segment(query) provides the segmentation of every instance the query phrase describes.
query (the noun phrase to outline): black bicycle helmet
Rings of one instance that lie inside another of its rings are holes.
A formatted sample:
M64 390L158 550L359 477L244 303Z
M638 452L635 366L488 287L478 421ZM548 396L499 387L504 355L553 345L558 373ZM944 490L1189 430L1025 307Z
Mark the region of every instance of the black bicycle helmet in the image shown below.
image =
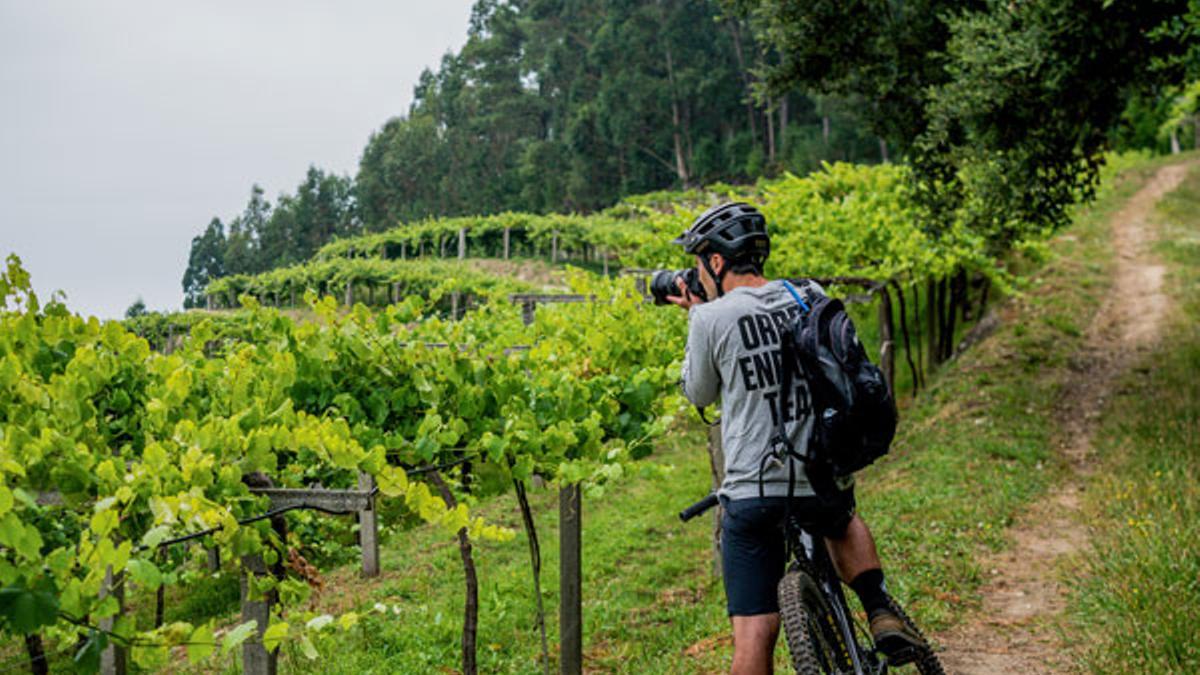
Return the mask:
M752 205L742 202L732 202L718 205L707 210L695 219L689 229L671 243L682 245L687 253L705 256L710 253L719 253L728 260L751 262L761 266L769 256L770 244L764 216Z
M701 263L716 282L717 297L724 296L723 278L733 264L750 263L761 269L770 253L770 243L764 216L752 205L742 202L732 202L718 205L707 210L695 219L688 230L671 242L683 246L686 253L700 256ZM709 259L711 253L720 253L728 263L719 274L714 274Z

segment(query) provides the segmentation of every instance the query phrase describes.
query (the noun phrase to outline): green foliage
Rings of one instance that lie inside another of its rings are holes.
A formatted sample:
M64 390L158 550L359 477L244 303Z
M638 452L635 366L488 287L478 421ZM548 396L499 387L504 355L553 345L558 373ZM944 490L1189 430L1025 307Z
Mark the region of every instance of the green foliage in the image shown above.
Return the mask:
M1089 196L1109 133L1134 91L1149 91L1181 75L1176 60L1196 46L1195 29L1179 28L1190 7L1185 0L1142 3L1104 3L1064 0L1013 3L996 0L966 3L937 0L884 4L828 2L795 3L778 0L744 0L731 3L749 15L765 41L781 53L779 62L768 68L768 81L776 90L807 87L873 102L864 112L875 130L909 155L924 225L938 232L961 228L984 241L989 255L1000 255L1025 238L1065 224L1077 199Z
M127 309L125 315L127 319L131 319L143 316L147 313L145 304L141 297L139 297Z
M225 275L225 265L226 245L224 227L219 218L214 218L202 234L193 238L189 254L189 262L182 281L184 296L184 309L203 306L203 289L212 281Z
M389 304L397 290L402 298L426 300L431 309L437 305L444 310L450 307L450 292L464 292L476 298L482 298L529 290L530 286L514 279L487 274L459 262L333 258L274 270L260 275L231 275L214 281L206 290L207 295L217 298L219 305L233 307L240 296L249 294L269 304L286 305L302 300L305 292L311 290L321 294L338 293L342 298L348 283L360 289L356 297L362 301L371 300L378 305Z
M334 237L360 233L353 183L349 178L328 174L310 165L305 179L297 188L295 195L281 194L275 207L265 200L262 188L255 185L244 211L229 222L228 235L220 218L214 218L202 234L192 239L188 265L183 277L184 309L202 307L204 303L203 290L210 282L230 274L256 273L309 259L318 248Z
M236 559L253 553L275 558L281 545L265 522L239 527L238 520L264 511L265 499L251 496L242 476L263 470L283 486L354 484L360 471L374 475L382 495L451 535L465 528L475 539L508 539L512 532L472 515L465 501L452 510L423 482L409 478L402 466L440 464L466 455L480 465L526 478L534 471L565 481L601 482L622 474L621 465L645 455L680 403L673 390L684 336L679 328L665 333L630 285L574 277L573 287L602 301L540 311L536 323L526 327L517 308L498 304L478 309L456 323L421 317L419 302L401 303L375 315L361 304L343 315L332 299L306 294L315 320L299 324L246 298L243 312L224 320L241 325L220 349L211 349L218 330L211 320L198 320L172 354L159 354L120 325L68 315L58 303L41 310L18 260L12 256L0 283L5 292L0 319L0 616L5 631L27 632L67 620L108 617L118 610L115 599L100 597L106 568L125 573L141 589L182 585L197 576L188 558L159 558L156 546L168 537L218 527L211 539ZM126 620L121 638L140 637L132 658L144 667L161 667L170 648L201 630L184 620L151 631ZM311 646L307 628L275 622L267 637ZM31 496L57 490L62 503L40 504ZM296 602L298 583L282 581L280 594ZM242 638L242 626L225 637L225 650ZM255 584L252 593L268 591L273 584Z
M877 279L920 280L943 277L960 266L1005 282L1005 276L994 260L982 256L983 241L960 225L938 235L922 227L909 169L899 165L862 166L838 163L802 177L791 174L750 187L713 184L704 189L653 192L632 197L603 212L588 216L517 213L429 220L404 225L376 234L339 240L319 250L316 263L251 278L232 277L210 287L209 294L246 290L260 295L283 292L287 284L336 289L351 276L345 256L362 256L355 278L369 280L369 264L380 271L376 283L386 281L386 270L419 270L420 264L373 260L439 249L441 242L455 241L459 230L465 230L470 254L501 255L503 231L509 230L511 250L524 253L550 250L555 239L561 251L597 250L613 259L614 266L649 268L690 266L694 261L669 243L701 211L720 200L741 199L758 203L767 216L774 240L768 273L778 276L856 276Z

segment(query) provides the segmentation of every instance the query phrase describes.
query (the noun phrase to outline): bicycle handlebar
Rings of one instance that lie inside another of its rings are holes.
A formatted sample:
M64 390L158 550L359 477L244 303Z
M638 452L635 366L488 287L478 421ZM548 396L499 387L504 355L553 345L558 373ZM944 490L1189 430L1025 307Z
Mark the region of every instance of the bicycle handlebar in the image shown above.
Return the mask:
M718 497L716 493L710 493L709 495L679 513L681 521L686 522L702 514L719 503Z

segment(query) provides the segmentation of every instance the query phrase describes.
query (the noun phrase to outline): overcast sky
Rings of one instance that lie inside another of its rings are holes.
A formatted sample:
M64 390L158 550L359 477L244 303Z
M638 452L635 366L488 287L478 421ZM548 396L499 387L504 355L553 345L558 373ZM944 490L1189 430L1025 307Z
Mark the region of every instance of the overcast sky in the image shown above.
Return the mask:
M62 288L73 312L116 318L140 295L152 310L181 307L181 282L191 241L215 215L226 222L242 210L256 181L273 201L280 191L294 192L309 164L352 176L369 135L390 117L406 112L419 74L465 42L471 0L215 1L194 2L124 1L0 0L0 257L17 252L41 296Z

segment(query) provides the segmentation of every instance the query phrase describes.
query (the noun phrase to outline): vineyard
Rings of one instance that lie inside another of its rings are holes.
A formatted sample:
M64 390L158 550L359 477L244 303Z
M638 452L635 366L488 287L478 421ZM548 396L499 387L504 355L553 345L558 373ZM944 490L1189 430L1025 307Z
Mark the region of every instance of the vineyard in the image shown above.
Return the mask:
M519 621L540 635L540 653L519 667L544 667L581 649L563 625L561 653L550 655L536 514L546 505L536 485L557 485L564 509L555 537L567 538L581 505L635 476L667 477L671 461L706 463L671 450L683 428L695 440L675 385L687 328L681 314L648 304L637 279L617 271L689 265L667 242L713 200L737 196L762 204L776 242L767 276L820 277L858 302L855 312L872 353L905 365L892 374L893 387L909 396L936 385L937 368L977 337L971 329L1000 298L1020 293L1044 251L1045 232L1031 231L1015 249L990 257L988 237L959 224L948 229L923 228L905 167L838 165L803 178L788 176L750 188L722 187L632 198L596 216L507 215L430 221L328 245L310 262L257 276L226 277L207 289L221 311L145 317L123 324L76 316L57 298L42 302L16 256L9 256L0 289L0 630L23 639L23 650L0 649L6 667L76 666L119 673L125 658L140 669L227 667L237 657L248 671L274 667L275 653L323 664L341 640L362 643L362 621L384 621L391 606L368 618L361 607L324 612L312 599L321 593L322 575L363 549L364 571L377 575L373 524L391 547L456 539L463 582L461 668L474 673L479 649L502 650L494 636L477 636L481 612L504 606L492 583L478 577L475 558L525 541L524 582L532 581L536 610ZM547 256L555 265L566 260L563 287L543 288L472 268L467 257ZM242 621L228 622L229 602L186 615L163 605L191 594L227 596L238 584L241 576ZM947 580L931 570L904 590L934 626L948 608L931 594ZM1143 165L1144 158L1113 158L1101 195L1107 199L1119 169ZM555 585L564 603L580 601L565 572ZM1011 511L1028 493L1016 490L995 508ZM996 481L1017 485L1019 473L996 467ZM310 496L281 509L286 489ZM515 496L519 521L497 510ZM580 548L579 531L555 558ZM923 548L915 558L936 566L937 555ZM320 513L358 513L357 524ZM354 507L330 508L331 499L353 500Z

